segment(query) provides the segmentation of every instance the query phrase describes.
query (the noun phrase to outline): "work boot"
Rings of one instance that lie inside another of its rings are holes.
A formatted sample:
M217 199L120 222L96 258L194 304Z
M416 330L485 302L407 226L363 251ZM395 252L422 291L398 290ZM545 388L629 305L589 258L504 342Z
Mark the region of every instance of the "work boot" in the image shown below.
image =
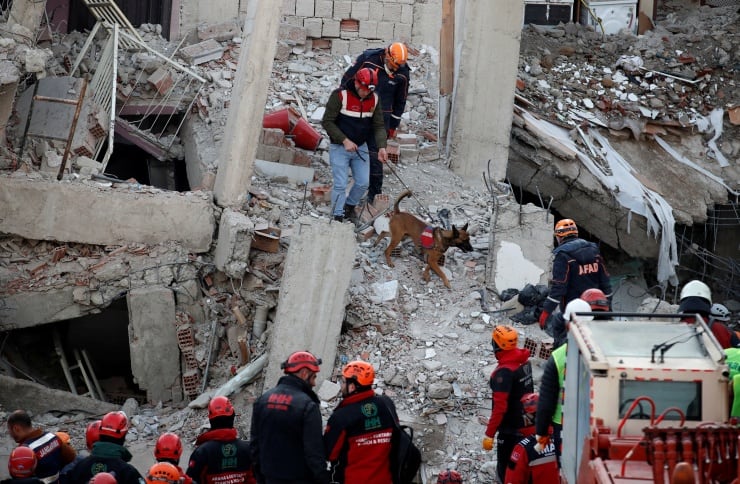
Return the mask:
M333 218L334 221L343 222L345 219L343 215L334 215Z
M355 210L356 206L354 205L345 204L344 207L344 219L350 221L354 224L357 224L358 220L358 217Z

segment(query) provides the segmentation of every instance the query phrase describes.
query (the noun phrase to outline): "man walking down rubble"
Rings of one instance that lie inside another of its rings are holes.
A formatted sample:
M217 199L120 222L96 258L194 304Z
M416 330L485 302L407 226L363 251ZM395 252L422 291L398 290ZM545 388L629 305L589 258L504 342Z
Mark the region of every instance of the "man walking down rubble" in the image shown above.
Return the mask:
M68 482L72 484L87 484L91 478L99 473L109 473L115 476L118 484L144 484L144 479L137 469L130 464L133 455L124 447L125 439L129 426L126 414L122 410L105 414L101 420L99 432L99 441L94 443L90 456L83 459L71 470Z
M332 482L343 483L386 484L392 482L391 453L393 432L398 420L393 402L388 397L376 395L372 388L375 374L373 366L367 362L358 360L350 362L343 368L340 380L340 386L343 399L330 416L324 434L324 444L331 466Z
M386 148L387 141L379 95L375 91L378 81L378 72L368 68L363 68L356 73L353 82L345 88L333 91L328 100L322 123L330 139L330 161L333 179L332 196L333 218L338 221L349 220L353 222L358 221L355 209L368 187L370 170L368 140L373 137L378 148L378 159L384 164L388 158ZM350 169L354 182L348 194L346 193Z
M562 219L556 223L554 234L558 245L553 251L554 256L549 294L544 303L539 319L540 328L544 329L549 317L559 305L563 311L570 301L579 297L586 289L599 288L610 300L612 292L609 276L597 245L582 239L578 237L578 229L573 219Z
M345 87L351 84L356 73L363 68L369 68L377 72L378 80L376 91L380 96L382 107L385 127L388 139L395 138L406 104L408 93L410 77L410 69L406 63L408 58L408 49L406 45L400 42L395 42L384 48L368 49L358 56L354 64L344 74L340 85ZM367 197L368 204L373 204L375 196L382 193L383 173L382 163L378 159L378 148L372 136L368 141L368 145L370 156L370 164L369 185Z
M15 442L23 446L29 447L35 453L37 461L35 476L48 484L57 482L62 468L75 459L76 455L74 448L64 444L57 434L46 432L40 428L33 428L31 418L25 410L16 410L7 417L7 426L8 432Z
M235 410L229 399L224 396L216 396L209 401L208 410L210 429L197 437L195 449L190 456L186 475L199 484L225 484L229 483L256 484L248 443L238 438L236 428L234 428ZM173 462L175 456L179 457L178 453L167 452L171 458L170 463L176 466L177 461Z
M276 386L262 395L254 404L250 432L250 449L257 479L260 484L328 484L329 480L322 436L322 420L319 406L320 400L313 390L322 361L306 350L292 353L281 365L285 375L280 378Z
M513 448L523 437L522 429L526 426L521 398L526 394L534 392L533 385L532 367L529 361L530 350L518 348L518 333L512 326L500 325L494 328L491 342L498 365L491 375L489 383L492 391L492 409L481 447L487 451L493 450L495 436L498 431L496 442L497 454L497 472L499 481L503 482Z

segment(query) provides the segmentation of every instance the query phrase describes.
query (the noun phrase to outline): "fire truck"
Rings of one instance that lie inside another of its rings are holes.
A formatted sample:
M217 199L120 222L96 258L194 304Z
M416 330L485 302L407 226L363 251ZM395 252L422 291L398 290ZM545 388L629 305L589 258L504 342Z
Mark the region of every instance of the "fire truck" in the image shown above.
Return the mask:
M730 399L729 374L724 352L701 317L697 314L689 324L680 320L687 315L610 313L610 320L593 319L606 313L580 313L575 315L569 331L563 406L562 475L567 484L656 482L669 484L684 483L731 483L740 476L740 427L729 422Z

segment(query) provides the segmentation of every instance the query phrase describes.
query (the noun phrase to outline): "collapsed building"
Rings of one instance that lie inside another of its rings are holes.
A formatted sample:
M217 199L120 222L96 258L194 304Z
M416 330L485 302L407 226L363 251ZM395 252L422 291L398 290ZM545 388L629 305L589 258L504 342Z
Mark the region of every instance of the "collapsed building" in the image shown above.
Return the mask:
M221 2L213 9L181 1L180 16L172 15L174 2L165 2L170 17L133 20L126 12L83 2L93 19L89 32L57 33L34 2L14 2L0 49L4 49L1 121L8 141L1 160L0 329L5 334L0 359L4 374L120 404L132 396L143 402L197 400L206 389L219 390L236 375L253 379L266 368L265 386L276 380L279 360L296 347L309 348L333 363L342 322L358 328L369 324L365 308L340 297L353 282L356 245L350 226L326 223L328 178L323 154L312 142L303 150L293 130L301 120L317 125L321 105L355 54L395 39L409 41L416 57L409 111L397 151L401 165L446 160L461 183L482 185L481 173L490 181L491 199L516 198L515 209L487 214L475 246L488 255L484 286L499 291L526 282L502 277L514 245L515 259L509 261L531 282L546 282L552 220L541 215L551 210L575 219L593 238L646 266L651 281L669 289L698 273L715 280L714 286L724 299L737 299L737 268L738 117L736 9L691 6L713 30L707 35L676 14L635 40L633 33L610 34L575 24L520 28L527 8L515 1L493 12L480 2L368 2L296 0L281 2ZM287 127L261 129L265 113L277 116ZM476 81L491 78L500 88L494 92ZM523 222L534 226L535 235L522 233Z

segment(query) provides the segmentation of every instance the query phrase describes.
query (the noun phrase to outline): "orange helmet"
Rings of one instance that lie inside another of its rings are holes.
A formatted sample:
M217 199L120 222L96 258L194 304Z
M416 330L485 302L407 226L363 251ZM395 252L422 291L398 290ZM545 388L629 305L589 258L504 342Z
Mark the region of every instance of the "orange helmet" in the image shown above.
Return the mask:
M348 363L343 369L342 372L343 377L347 380L355 380L359 386L369 386L373 384L375 374L373 366L369 363L360 360L356 360Z
M554 233L556 237L561 238L578 235L578 229L575 223L572 219L562 219L556 223Z
M235 411L233 405L227 397L223 396L216 396L209 402L208 409L208 416L209 420L217 417L221 417L225 416L227 417L235 415Z
M60 431L55 432L55 434L58 438L59 438L63 445L71 445L71 440L70 435L66 432Z
M177 434L170 432L166 432L158 438L155 446L154 455L156 460L159 461L167 459L178 463L183 451L181 440Z
M386 48L385 55L385 59L389 69L395 72L400 67L406 64L408 57L408 48L404 43L396 42Z
M101 420L97 420L92 422L87 426L86 431L86 445L88 450L92 449L94 443L99 441L100 435Z
M592 311L610 311L608 297L600 289L592 288L588 289L581 294L580 298L587 302L590 306Z
M437 484L462 484L462 477L457 471L448 469L446 471L442 471L438 476L437 480Z
M37 458L34 452L31 448L24 446L18 446L11 453L8 460L8 470L10 475L14 478L27 478L33 476L37 465Z
M538 393L527 393L522 396L520 400L524 414L530 414L534 415L537 411L538 399Z
M88 484L117 484L117 480L113 474L106 472L100 472L94 475L93 475Z
M145 478L147 484L159 484L163 482L169 484L178 484L181 479L180 471L173 464L166 462L158 462L151 466Z
M513 327L505 325L497 325L492 332L492 341L494 344L494 349L507 350L515 349L518 344L518 332Z
M307 368L314 373L318 373L320 370L319 365L322 364L322 360L316 357L309 352L305 351L298 351L290 355L286 361L281 364L281 367L286 374L295 373L299 371L303 368Z
M125 438L128 428L128 420L126 415L123 411L108 412L101 420L99 435L110 437L117 439Z

